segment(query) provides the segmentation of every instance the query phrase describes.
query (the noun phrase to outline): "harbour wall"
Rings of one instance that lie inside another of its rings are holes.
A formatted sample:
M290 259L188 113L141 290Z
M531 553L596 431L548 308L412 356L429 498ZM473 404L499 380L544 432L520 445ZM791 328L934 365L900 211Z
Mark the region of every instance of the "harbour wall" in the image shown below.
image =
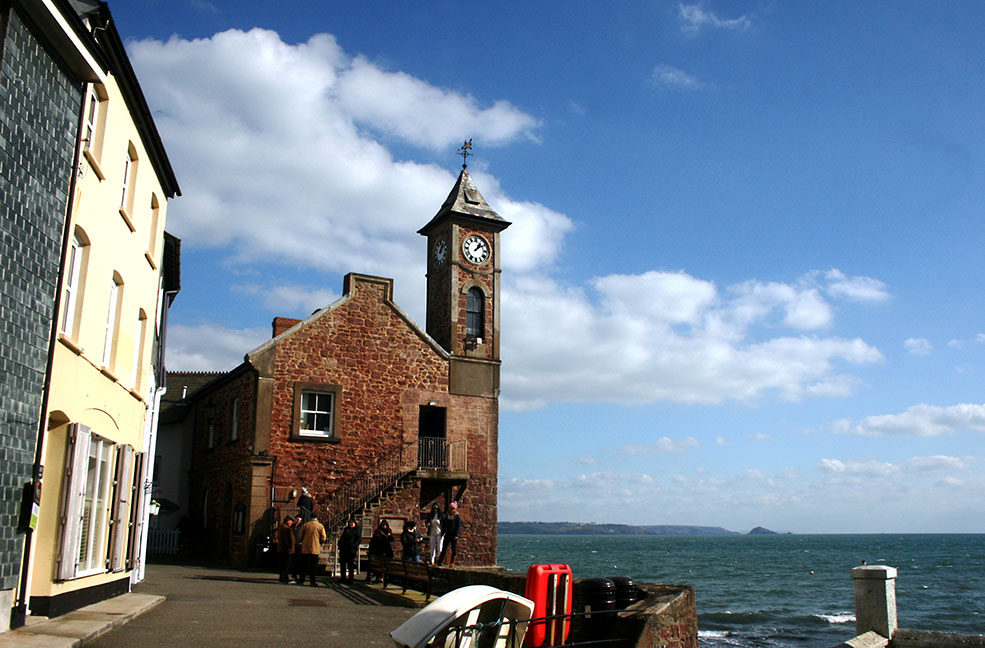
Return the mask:
M622 611L613 614L605 630L606 636L625 638L624 646L635 648L698 648L698 628L694 589L690 586L636 582L643 598ZM526 575L497 568L447 568L435 567L449 590L470 585L487 585L521 595L525 593ZM584 579L574 579L572 609L575 615L572 621L572 635L589 637L598 632L592 628L592 621L580 614L585 611Z

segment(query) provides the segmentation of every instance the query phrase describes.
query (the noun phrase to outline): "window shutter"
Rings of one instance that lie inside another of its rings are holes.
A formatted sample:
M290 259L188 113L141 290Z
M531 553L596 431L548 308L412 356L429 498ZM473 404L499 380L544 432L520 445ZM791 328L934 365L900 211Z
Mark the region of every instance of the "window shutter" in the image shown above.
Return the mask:
M133 454L133 467L131 491L131 500L127 560L126 568L131 570L135 568L142 556L140 539L144 524L143 510L145 497L144 488L144 476L146 453L138 452Z
M115 475L109 546L108 568L114 572L122 571L126 565L125 544L128 537L128 504L132 499L131 494L133 489L132 484L131 472L134 454L133 447L129 445L117 446L116 471Z
M68 580L76 577L78 568L80 546L83 524L85 483L87 475L91 436L91 429L81 424L70 424L68 430L68 444L66 456L66 472L64 484L64 494L61 541L56 569L56 580Z

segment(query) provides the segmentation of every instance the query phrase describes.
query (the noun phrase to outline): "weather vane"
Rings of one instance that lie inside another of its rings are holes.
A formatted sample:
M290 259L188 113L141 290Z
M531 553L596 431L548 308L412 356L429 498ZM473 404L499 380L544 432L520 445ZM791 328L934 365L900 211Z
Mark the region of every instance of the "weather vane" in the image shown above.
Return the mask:
M462 168L465 169L467 168L467 157L472 156L471 150L472 144L472 140L471 138L466 141L463 144L457 151L463 158L463 163Z

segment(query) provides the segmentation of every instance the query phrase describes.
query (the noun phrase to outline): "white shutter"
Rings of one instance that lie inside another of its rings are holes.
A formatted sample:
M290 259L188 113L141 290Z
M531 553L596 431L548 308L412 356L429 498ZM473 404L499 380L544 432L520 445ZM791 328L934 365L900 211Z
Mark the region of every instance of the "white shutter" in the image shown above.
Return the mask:
M133 461L133 447L129 445L117 446L117 456L114 486L109 546L108 568L114 572L122 571L125 566L125 543L128 537L128 504L131 500L132 485L131 472Z
M142 556L141 535L144 524L143 510L145 497L144 488L144 477L146 452L136 452L133 457L133 473L131 495L130 520L128 538L129 549L127 553L127 569L136 569Z
M69 424L68 431L66 462L66 473L64 483L64 493L61 540L56 568L56 580L67 580L76 578L79 560L79 551L83 526L85 485L86 481L91 440L91 429L81 424Z

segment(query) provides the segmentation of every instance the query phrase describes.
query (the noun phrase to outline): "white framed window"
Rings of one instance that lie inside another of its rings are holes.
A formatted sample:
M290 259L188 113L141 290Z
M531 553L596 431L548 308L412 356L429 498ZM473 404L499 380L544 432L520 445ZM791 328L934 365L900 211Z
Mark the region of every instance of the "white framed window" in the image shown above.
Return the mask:
M301 394L301 413L299 434L303 436L332 436L334 408L334 394L324 392L306 391Z
M104 344L104 350L102 360L103 367L112 368L115 361L116 349L116 345L119 327L119 318L122 294L123 282L115 273L111 282L109 298L109 303Z
M84 265L83 261L88 251L88 246L77 231L72 241L67 260L67 273L64 281L62 318L59 331L73 340L78 335L76 330L83 283L82 278Z
M88 96L86 105L85 120L83 127L83 150L89 157L98 159L101 152L106 113L107 100L105 88L101 85L91 84L88 88Z
M133 220L134 200L138 162L135 146L130 141L124 160L124 168L120 208L120 213L131 232L136 231Z
M150 212L150 216L148 224L148 237L146 253L149 262L156 267L157 247L157 243L159 236L158 232L160 215L160 203L156 195L152 194L151 199Z
M110 441L92 433L89 427L79 424L69 424L68 429L68 456L64 494L61 541L56 572L58 580L66 580L103 572L108 569L107 551L110 547L109 537L112 518L127 507L126 496L119 502L119 493L113 493L116 446ZM122 467L129 470L129 465L124 459ZM112 547L115 553L117 542Z
M239 437L238 432L239 410L239 405L240 399L237 397L232 400L231 404L230 441L237 441Z

